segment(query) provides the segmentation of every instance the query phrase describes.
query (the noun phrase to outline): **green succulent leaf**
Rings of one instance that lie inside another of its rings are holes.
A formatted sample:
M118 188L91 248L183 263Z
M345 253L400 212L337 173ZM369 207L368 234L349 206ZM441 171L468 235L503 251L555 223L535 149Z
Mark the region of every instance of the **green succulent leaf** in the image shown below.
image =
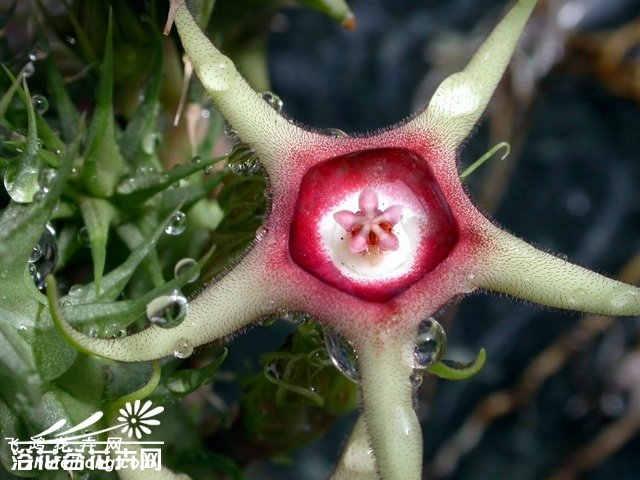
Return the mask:
M99 198L89 197L82 197L79 202L80 210L88 232L94 269L94 285L97 296L101 289L101 283L106 261L106 251L110 227L117 216L117 212L110 202Z
M93 195L99 197L107 197L111 195L125 170L125 162L119 150L116 135L113 107L113 66L112 17L110 13L105 48L95 109L90 126L88 146L81 173L81 177L84 188Z

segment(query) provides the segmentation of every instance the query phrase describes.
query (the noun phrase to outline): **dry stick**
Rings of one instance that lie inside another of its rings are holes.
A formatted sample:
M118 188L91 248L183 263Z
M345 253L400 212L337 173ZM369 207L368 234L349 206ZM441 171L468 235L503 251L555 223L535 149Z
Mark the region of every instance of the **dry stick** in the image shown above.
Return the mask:
M583 317L575 327L561 336L538 355L525 370L514 389L498 391L486 397L467 418L454 436L444 443L435 456L433 471L438 477L450 474L456 467L461 457L470 451L481 439L484 433L493 421L511 412L531 399L545 381L562 368L571 356L581 351L598 336L606 332L615 322L615 318L591 315ZM609 425L593 441L577 452L568 465L559 470L550 480L570 480L578 473L587 469L607 458L621 447L634 434L640 429L640 387L633 391L633 402L627 414ZM618 277L628 283L640 283L640 253L625 264Z

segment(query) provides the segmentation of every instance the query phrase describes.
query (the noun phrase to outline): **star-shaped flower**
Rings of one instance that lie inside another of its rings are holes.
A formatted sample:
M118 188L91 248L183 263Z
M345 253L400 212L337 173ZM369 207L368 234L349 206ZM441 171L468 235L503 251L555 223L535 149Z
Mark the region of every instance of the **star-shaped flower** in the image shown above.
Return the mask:
M479 289L500 292L541 304L608 315L636 315L640 313L640 291L538 250L496 226L474 207L460 181L457 166L457 151L484 111L533 8L536 0L518 0L464 69L444 80L423 112L404 123L367 136L334 136L302 129L279 114L241 78L232 62L211 44L180 0L171 0L179 35L198 75L216 105L242 140L254 150L270 180L271 211L254 246L232 270L220 277L190 301L187 319L171 330L154 326L122 339L106 340L85 337L64 323L58 327L94 354L124 361L144 361L174 354L177 347L201 345L228 335L277 310L306 311L351 343L357 352L366 438L372 449L378 473L386 480L416 480L421 478L422 435L413 406L412 376L415 365L415 343L421 324L448 302ZM365 430L359 422L351 446L362 441Z

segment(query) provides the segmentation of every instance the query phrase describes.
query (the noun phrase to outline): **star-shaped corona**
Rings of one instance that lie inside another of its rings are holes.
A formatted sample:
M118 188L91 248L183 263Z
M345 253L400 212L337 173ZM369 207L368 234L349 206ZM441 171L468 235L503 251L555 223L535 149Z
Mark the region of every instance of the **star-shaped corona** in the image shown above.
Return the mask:
M151 360L174 354L177 346L205 344L237 332L260 317L284 310L307 312L352 344L357 354L363 413L350 439L336 478L354 478L358 468L369 468L384 480L417 480L422 478L422 434L414 409L411 376L415 367L416 339L422 324L444 305L479 288L550 306L608 315L640 315L640 291L539 250L496 226L473 205L460 181L457 162L459 148L479 119L503 74L536 0L518 0L489 36L464 70L444 80L425 109L408 121L366 136L335 136L303 129L279 114L239 74L233 63L208 41L181 0L171 0L180 39L204 87L241 140L253 148L270 180L271 209L258 240L236 266L190 300L187 319L169 330L152 325L137 334L117 339L90 339L63 322L57 326L73 342L92 354L127 362ZM359 450L366 458L351 463L350 454Z

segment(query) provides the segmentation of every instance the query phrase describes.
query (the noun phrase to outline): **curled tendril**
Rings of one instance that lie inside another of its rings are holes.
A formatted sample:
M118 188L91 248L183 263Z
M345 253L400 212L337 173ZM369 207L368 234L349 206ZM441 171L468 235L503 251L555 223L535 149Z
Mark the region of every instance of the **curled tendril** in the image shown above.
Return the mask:
M509 142L500 142L479 158L475 161L460 174L460 179L464 180L473 172L480 167L501 149L504 149L504 152L500 158L500 160L504 160L509 155L511 148Z

